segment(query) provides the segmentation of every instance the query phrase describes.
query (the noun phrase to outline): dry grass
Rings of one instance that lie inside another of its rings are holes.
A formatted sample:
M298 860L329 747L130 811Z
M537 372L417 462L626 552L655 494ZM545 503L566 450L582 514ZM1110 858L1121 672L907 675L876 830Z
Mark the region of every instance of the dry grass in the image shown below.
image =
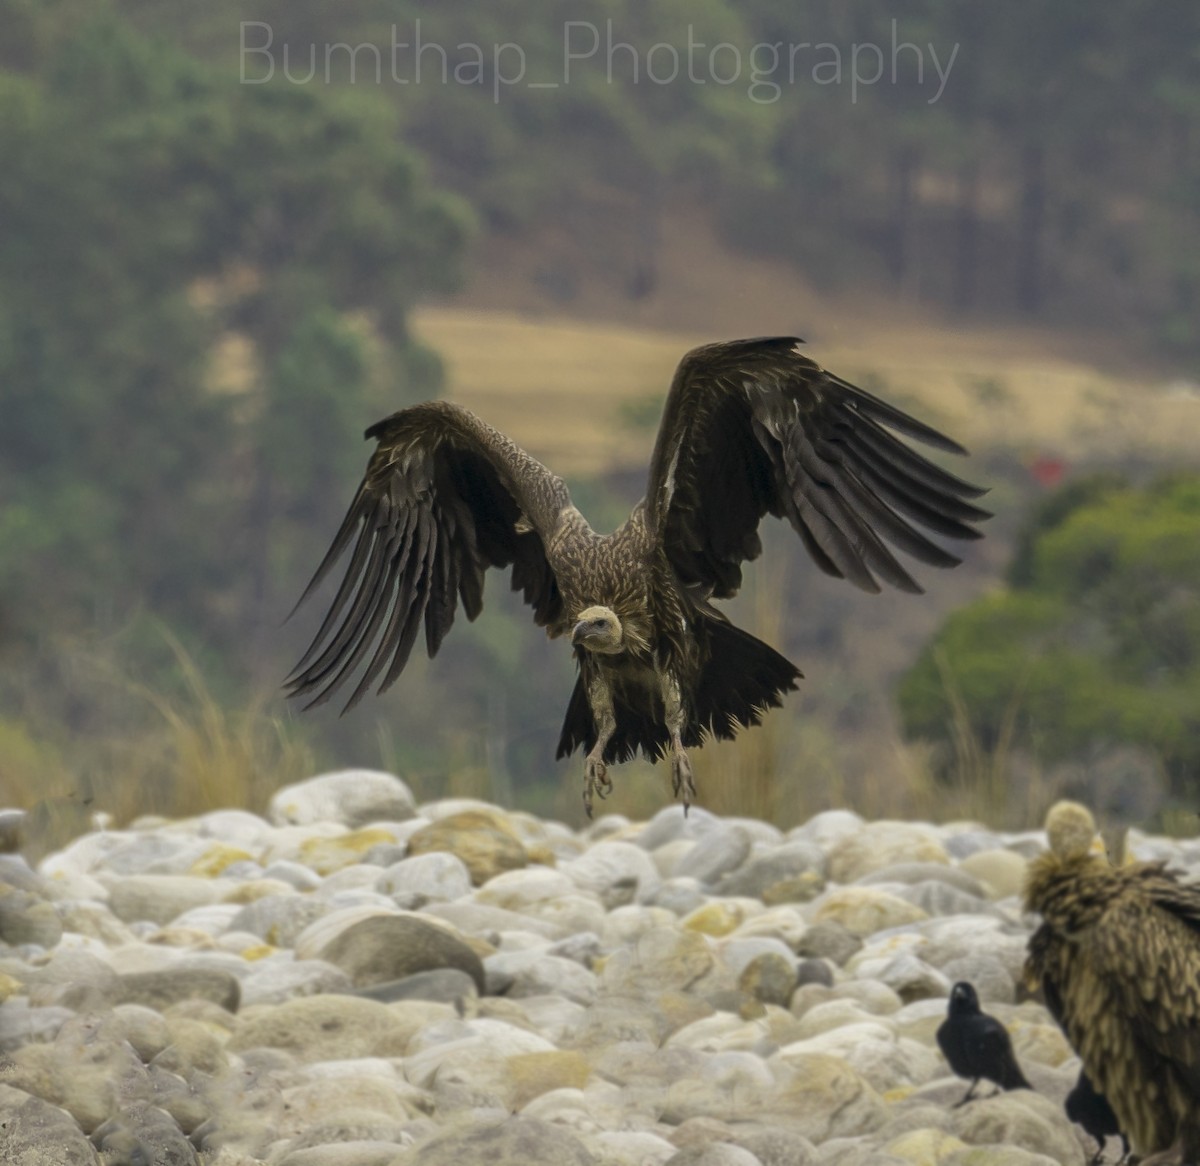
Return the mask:
M268 712L268 706L278 698L274 693L260 693L235 710L227 709L214 697L198 667L180 643L164 630L184 682L184 696L176 699L134 682L129 690L147 703L159 717L160 730L115 743L111 750L114 761L120 761L121 777L111 790L119 801L105 800L105 808L124 821L148 810L177 817L197 814L220 807L236 806L262 813L275 789L314 773L314 757L308 746L296 738L285 720ZM147 790L157 791L149 806L144 799Z
M1129 456L1194 458L1194 429L1200 420L1200 401L1162 391L1151 378L1140 380L1055 356L1003 348L985 336L976 350L932 332L927 345L896 346L893 337L877 335L862 343L813 346L814 357L847 378L917 410L979 452L998 444L1033 458L1048 455L1073 460ZM633 431L622 419L622 408L651 396L664 396L678 358L690 347L714 336L690 332L659 332L633 326L525 316L508 312L444 308L420 310L413 319L416 333L441 352L447 364L447 396L468 406L565 476L586 476L608 469L645 465L653 440L653 431Z

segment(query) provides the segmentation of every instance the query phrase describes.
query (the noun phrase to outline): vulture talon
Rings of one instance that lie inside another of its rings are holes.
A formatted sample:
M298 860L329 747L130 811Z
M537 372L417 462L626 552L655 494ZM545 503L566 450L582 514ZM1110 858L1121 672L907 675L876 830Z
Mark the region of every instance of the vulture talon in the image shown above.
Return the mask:
M694 783L691 765L686 751L679 749L672 753L672 781L674 798L683 800L685 815L692 802L696 797L697 791Z
M589 820L593 817L594 796L598 796L602 800L606 799L613 790L613 782L607 775L607 765L601 758L589 755L585 762L585 778L583 798L585 811Z

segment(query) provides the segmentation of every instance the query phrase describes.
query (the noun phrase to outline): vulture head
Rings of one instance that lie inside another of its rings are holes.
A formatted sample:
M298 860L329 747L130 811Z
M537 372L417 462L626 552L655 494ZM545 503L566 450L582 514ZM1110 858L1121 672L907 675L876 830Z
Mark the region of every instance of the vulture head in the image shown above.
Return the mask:
M610 608L602 606L591 606L578 615L572 634L572 644L594 653L605 655L615 655L624 651L624 632L621 621Z
M1079 803L1070 801L1060 801L1053 806L1046 819L1046 829L1050 850L1061 860L1079 859L1093 852L1096 839L1096 828L1094 818L1088 809Z

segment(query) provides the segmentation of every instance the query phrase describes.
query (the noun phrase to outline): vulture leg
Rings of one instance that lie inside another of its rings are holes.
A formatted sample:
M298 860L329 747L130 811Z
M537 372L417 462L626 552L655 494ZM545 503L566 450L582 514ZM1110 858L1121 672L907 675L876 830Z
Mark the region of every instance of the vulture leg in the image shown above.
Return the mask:
M686 718L680 688L677 680L668 672L663 672L661 681L666 725L671 738L671 763L673 794L677 798L682 798L685 814L696 794L690 761L682 743L682 733Z
M603 758L605 750L616 728L616 720L611 691L608 685L599 676L588 684L588 698L597 731L596 743L586 757L583 799L586 814L589 819L593 816L594 797L606 798L613 789L612 779L607 776L607 766Z

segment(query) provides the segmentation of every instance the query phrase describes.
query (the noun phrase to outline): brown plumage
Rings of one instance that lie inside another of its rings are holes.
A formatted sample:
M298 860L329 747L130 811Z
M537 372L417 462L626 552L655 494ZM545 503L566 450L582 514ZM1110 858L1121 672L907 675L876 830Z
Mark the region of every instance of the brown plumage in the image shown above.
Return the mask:
M766 514L788 519L821 570L877 593L881 580L909 593L922 590L882 540L929 564L946 568L960 562L917 528L964 540L979 537L974 525L989 515L967 500L984 493L931 463L893 435L892 430L951 453L965 452L951 439L822 369L800 352L795 337L778 337L707 345L687 353L674 376L652 458L646 497L617 531L604 537L591 530L558 477L465 409L443 401L399 411L366 431L379 442L349 511L305 596L353 545L347 571L313 643L289 681L289 692L322 701L365 665L348 703L352 706L378 679L381 692L400 675L423 624L427 651L434 656L461 602L469 619L480 612L485 569L512 567L512 582L551 637L570 635L580 670L559 741L559 757L586 748L584 806L611 788L606 766L641 751L653 761L669 751L675 792L688 802L695 791L685 748L754 724L795 685L800 672L778 652L731 625L710 601L736 595L744 563L762 552L757 527Z
M1090 813L1078 803L1060 802L1049 812L1046 827L1051 848L1030 863L1025 890L1026 909L1040 913L1044 921L1030 940L1026 976L1042 986L1047 1004L1081 1058L1085 1072L1108 1099L1137 1154L1164 1154L1160 1161L1200 1162L1200 888L1183 882L1162 863L1135 863L1114 869L1094 847L1095 825Z

